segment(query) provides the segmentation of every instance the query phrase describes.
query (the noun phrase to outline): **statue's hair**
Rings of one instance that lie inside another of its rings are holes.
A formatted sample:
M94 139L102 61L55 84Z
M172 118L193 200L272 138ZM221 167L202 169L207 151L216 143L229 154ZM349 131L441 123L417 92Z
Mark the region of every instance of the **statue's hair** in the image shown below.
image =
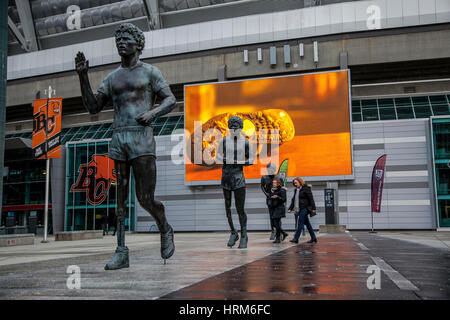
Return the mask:
M239 124L239 126L242 130L243 126L243 120L238 116L234 116L230 118L229 117L228 124L229 128L230 126L230 124L234 122L238 122Z
M143 31L141 30L136 26L130 23L121 23L116 29L115 33L116 41L120 34L126 32L131 34L137 43L138 45L138 51L142 52L145 46L145 37Z

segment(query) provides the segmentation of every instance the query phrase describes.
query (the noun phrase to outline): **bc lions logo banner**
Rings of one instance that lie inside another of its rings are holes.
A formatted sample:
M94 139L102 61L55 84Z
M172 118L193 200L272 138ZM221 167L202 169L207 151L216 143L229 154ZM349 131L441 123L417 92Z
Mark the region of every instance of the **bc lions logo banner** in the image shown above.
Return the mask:
M60 158L60 151L61 145L60 138L61 128L62 98L52 98L48 99L40 99L34 100L33 107L33 132L32 143L33 155L35 159Z
M114 168L114 161L105 154L103 155L94 155L88 164L81 164L78 171L79 175L76 182L72 186L70 191L85 191L87 194L87 199L90 204L95 205L99 205L107 198L110 187L113 180L116 181L116 176Z
M380 212L381 208L382 192L383 188L384 176L385 172L386 154L378 158L373 169L372 177L371 194L372 212Z

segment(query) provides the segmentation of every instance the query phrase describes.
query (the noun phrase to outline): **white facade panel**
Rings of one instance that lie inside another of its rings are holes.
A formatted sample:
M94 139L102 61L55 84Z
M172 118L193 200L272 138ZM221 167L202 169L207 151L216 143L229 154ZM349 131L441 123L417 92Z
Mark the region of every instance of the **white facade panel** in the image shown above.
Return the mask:
M404 27L425 24L450 22L450 5L448 0L378 0L376 1L355 1L274 13L262 14L213 21L145 32L147 43L141 58L169 55L172 54L232 46L309 37L346 32L368 31L367 20L371 14L366 11L372 5L380 6L381 28ZM54 53L50 49L42 51L16 55L9 57L8 80L70 70L73 70L73 52L83 51L91 66L113 63L120 61L114 43L114 37L111 38L56 48L57 56L62 56L64 60L57 63L32 64L30 68L21 60L30 57L31 61L44 61L41 57L49 57ZM72 55L67 54L72 50ZM71 50L67 48L77 48Z
M431 24L436 23L436 1L434 0L419 0L419 20L420 24Z
M237 18L233 18L232 21L232 37L233 45L241 45L246 43L246 18L244 17L239 17Z
M316 23L315 18L316 20L315 8L313 7L311 8L307 8L303 9L300 12L301 29L301 33L302 37L310 37L316 34Z
M260 41L259 37L260 33L260 20L258 16L254 15L250 16L246 16L246 30L247 31L246 36L246 42L249 43L256 43Z
M331 10L330 6L319 6L315 8L315 21L316 27L315 31L318 33L323 34L327 34L331 32Z
M274 39L275 41L287 39L287 17L286 12L274 12L272 18L273 16L273 31Z
M449 22L450 20L450 1L446 0L435 0L436 8L436 23Z
M403 23L404 24L420 24L419 13L419 0L402 0Z

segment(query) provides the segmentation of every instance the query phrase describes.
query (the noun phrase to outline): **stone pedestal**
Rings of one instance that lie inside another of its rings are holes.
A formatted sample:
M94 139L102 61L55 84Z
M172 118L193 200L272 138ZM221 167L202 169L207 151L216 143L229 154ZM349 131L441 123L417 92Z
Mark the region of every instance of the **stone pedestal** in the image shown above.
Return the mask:
M25 245L33 245L34 243L35 235L33 234L16 234L14 235L0 235L0 247L14 246Z
M332 224L328 224L326 225L320 225L319 228L319 233L344 233L346 230L346 226L344 225Z
M95 239L99 239L103 238L103 231L101 230L88 230L86 231L78 231L60 232L56 232L55 235L55 241L73 241L80 240Z

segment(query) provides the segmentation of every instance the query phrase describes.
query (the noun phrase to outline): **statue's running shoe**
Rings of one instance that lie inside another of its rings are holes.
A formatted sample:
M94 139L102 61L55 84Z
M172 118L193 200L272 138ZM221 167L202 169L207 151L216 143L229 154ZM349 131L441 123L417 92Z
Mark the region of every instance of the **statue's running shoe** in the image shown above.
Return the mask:
M276 235L276 231L277 230L273 229L270 236L270 240L275 240Z
M242 228L241 231L241 239L238 247L239 249L243 249L247 248L248 238L246 229Z
M105 265L104 269L107 270L114 270L124 268L128 268L129 266L129 251L127 247L117 247L117 248L114 255L109 262Z
M237 232L236 231L232 231L230 235L230 236L227 246L229 247L233 247L237 241L238 239L239 241L239 236Z
M163 233L161 231L161 257L164 259L168 259L173 255L175 250L174 239L174 234L173 230L171 226L169 226L169 230L167 232Z

